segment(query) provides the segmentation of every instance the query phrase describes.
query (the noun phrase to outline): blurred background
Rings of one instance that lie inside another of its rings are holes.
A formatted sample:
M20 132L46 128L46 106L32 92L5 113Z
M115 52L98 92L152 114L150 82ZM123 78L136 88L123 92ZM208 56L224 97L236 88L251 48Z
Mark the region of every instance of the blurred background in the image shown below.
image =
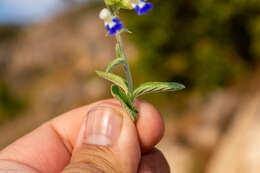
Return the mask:
M127 28L135 34L124 34L129 59L133 73L135 85L148 81L173 81L185 84L187 89L177 93L151 95L142 98L154 104L161 112L166 122L166 131L164 140L157 146L163 151L171 166L172 172L179 173L258 173L260 169L260 63L260 0L251 0L151 0L155 7L149 14L139 17L132 11L122 11L121 19ZM94 72L97 69L103 70L109 61L115 57L114 49L115 39L105 36L105 29L102 22L98 17L98 13L104 7L102 0L0 0L0 149L11 143L17 138L32 130L44 122L66 111L105 98L110 98L109 83L97 77ZM118 73L124 74L118 69Z

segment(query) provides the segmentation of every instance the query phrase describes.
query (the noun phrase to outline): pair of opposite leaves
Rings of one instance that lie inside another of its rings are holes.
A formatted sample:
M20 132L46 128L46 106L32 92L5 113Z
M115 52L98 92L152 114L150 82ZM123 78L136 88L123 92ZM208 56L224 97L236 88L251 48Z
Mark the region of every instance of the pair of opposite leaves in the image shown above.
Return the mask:
M119 47L117 44L116 48L117 58L110 62L105 72L100 71L96 71L97 74L101 77L113 83L111 87L111 92L114 98L116 98L121 104L130 116L133 121L136 122L138 117L138 111L134 106L134 100L138 97L142 95L150 93L167 92L172 91L170 92L181 90L185 88L185 86L181 84L173 82L148 82L144 83L139 86L131 93L129 90L128 85L126 80L119 76L109 72L112 70L117 66L126 63L126 60L120 56Z

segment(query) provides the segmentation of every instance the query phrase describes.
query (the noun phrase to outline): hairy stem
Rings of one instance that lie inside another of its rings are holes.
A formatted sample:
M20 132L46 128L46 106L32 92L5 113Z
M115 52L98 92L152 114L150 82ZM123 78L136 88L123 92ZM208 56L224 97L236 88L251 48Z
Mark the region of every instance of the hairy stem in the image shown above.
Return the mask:
M120 52L122 59L123 57L125 61L124 66L124 70L126 75L126 79L129 90L129 92L131 95L132 98L133 88L133 82L131 73L129 65L127 59L123 44L122 37L121 38L121 33L117 33L116 36L117 43L119 44Z

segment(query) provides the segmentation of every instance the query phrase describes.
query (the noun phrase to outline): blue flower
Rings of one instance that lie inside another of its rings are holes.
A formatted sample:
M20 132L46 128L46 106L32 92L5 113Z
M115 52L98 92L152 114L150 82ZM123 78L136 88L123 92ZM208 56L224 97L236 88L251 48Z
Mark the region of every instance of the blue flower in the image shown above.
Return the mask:
M147 13L151 10L152 10L153 6L153 4L145 1L146 0L133 0L136 2L132 2L132 5L134 9L137 13L139 15L143 15Z
M117 32L122 30L123 29L123 25L119 19L115 17L113 17L111 22L106 23L106 27L108 31L110 36L112 36L116 34Z
M110 36L116 35L118 31L119 32L123 29L123 25L121 21L115 16L113 16L109 10L105 8L106 9L103 9L100 13L100 18L103 19L107 30L108 31Z

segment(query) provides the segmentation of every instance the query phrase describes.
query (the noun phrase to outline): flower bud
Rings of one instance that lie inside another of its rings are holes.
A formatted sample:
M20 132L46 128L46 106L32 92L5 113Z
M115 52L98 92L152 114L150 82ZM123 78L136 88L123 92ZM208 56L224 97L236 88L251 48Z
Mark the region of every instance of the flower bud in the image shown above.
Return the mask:
M103 8L105 9L102 9L99 15L100 19L104 20L108 18L110 15L110 13L108 9L107 8Z
M117 8L132 9L133 9L133 8L129 0L105 0L105 3L109 6L115 6Z

